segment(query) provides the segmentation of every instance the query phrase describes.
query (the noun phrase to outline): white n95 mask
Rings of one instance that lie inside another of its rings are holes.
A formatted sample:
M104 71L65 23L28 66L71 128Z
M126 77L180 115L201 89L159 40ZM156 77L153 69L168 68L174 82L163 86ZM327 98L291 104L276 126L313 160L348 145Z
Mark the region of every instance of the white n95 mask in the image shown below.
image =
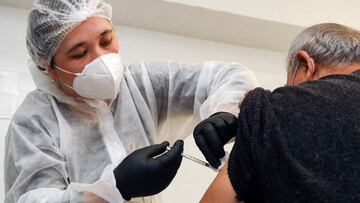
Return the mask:
M108 99L114 100L116 98L123 73L123 68L120 55L117 53L111 53L100 56L85 66L81 73L74 73L63 69L55 65L56 68L63 72L77 76L73 80L73 87L70 86L64 83L64 85L74 90L76 93L85 98L105 100Z

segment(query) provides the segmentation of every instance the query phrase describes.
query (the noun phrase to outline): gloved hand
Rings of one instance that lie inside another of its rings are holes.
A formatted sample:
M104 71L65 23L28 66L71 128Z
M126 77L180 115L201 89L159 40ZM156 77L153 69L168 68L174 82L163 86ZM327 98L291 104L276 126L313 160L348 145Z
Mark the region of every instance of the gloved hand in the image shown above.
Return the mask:
M166 152L166 148L169 144L169 142L165 142L140 149L135 151L129 155L118 165L114 171L116 181L116 185L125 200L129 200L134 197L141 197L154 195L159 193L167 187L175 176L182 160L183 144L183 140L177 140L171 150Z
M220 112L214 114L208 118L199 123L195 128L193 134L196 144L207 160L212 167L217 168L221 165L220 159L225 156L224 145L232 138L236 135L237 129L237 118L233 115L229 113L224 112Z

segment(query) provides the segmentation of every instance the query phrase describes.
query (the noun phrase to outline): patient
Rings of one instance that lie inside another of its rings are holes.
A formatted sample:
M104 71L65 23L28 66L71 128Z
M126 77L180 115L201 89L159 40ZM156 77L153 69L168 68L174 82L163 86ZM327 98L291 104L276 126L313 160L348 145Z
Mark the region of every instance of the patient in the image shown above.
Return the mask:
M293 42L288 55L288 73L287 86L278 88L272 92L259 88L249 92L241 105L235 142L228 163L217 176L203 197L202 202L274 202L360 202L360 33L348 27L337 24L328 23L315 25L304 30Z

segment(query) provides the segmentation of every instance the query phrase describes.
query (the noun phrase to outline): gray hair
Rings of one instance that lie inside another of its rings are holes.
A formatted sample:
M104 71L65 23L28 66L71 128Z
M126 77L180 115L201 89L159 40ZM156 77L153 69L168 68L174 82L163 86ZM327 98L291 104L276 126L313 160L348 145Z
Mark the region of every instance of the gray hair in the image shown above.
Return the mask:
M327 67L337 67L349 64L360 63L360 32L349 27L334 23L325 23L314 25L302 31L293 41L288 54L287 61L287 73L294 73L297 69L299 65L299 61L296 56L299 50L306 51L314 60L316 64L320 64Z

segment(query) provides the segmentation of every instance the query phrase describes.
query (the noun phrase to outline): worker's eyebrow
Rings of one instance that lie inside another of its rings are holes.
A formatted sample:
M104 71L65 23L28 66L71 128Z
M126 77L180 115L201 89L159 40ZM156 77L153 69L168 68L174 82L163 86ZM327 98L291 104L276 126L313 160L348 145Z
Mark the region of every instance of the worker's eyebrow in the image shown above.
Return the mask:
M101 36L114 32L113 31L112 29L107 29L109 30L105 30L105 31L101 33Z

